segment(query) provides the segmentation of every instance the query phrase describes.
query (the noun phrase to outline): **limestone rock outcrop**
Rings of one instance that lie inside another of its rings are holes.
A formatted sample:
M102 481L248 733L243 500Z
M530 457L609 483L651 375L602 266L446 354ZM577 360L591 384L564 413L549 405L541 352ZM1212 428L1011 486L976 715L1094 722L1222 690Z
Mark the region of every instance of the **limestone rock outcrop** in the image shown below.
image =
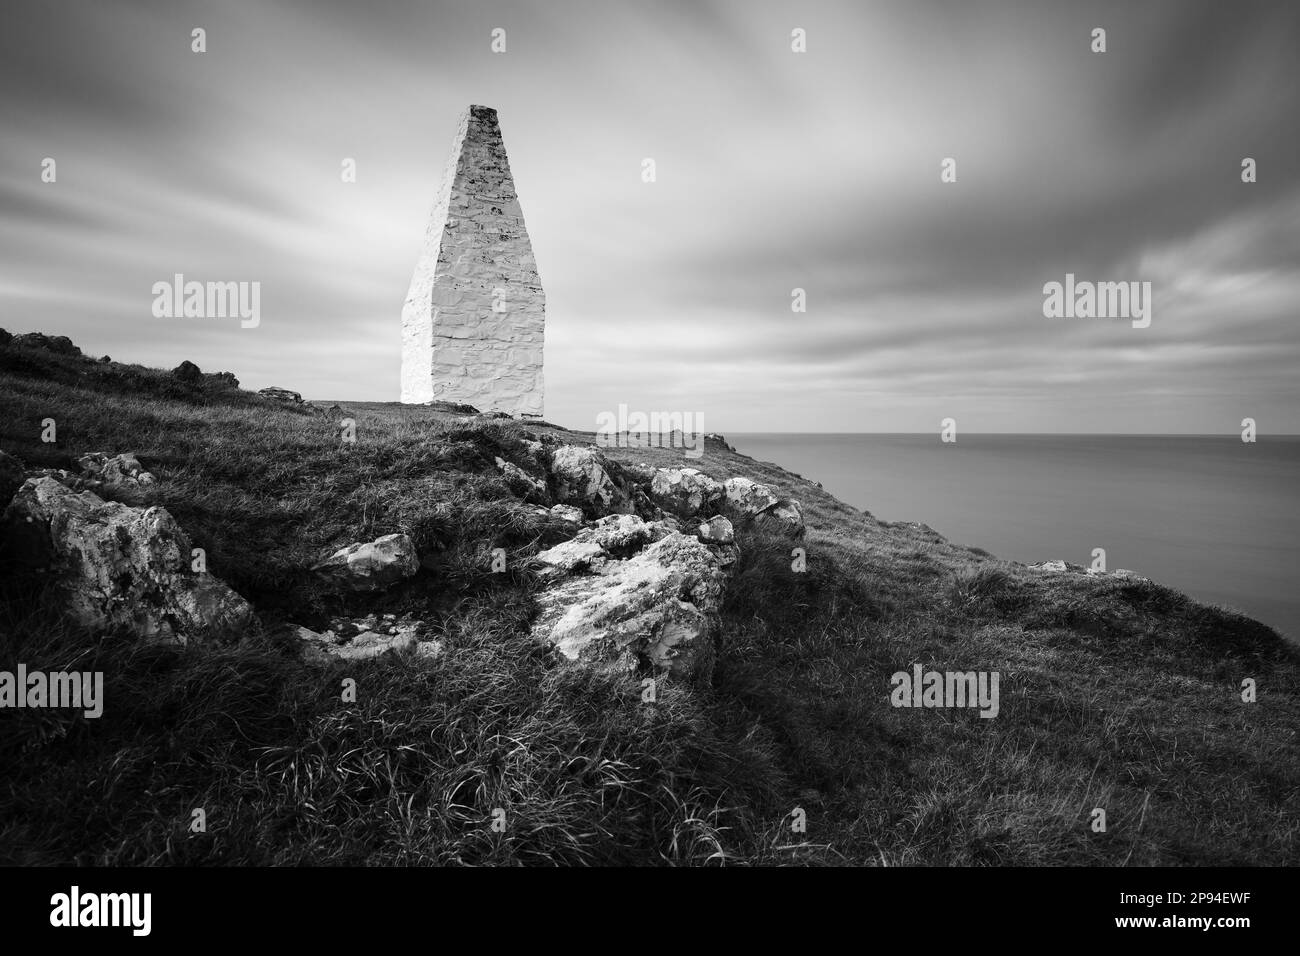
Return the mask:
M642 666L680 678L708 679L714 660L713 638L726 580L718 556L696 538L654 527L630 515L608 522L610 541L629 542L643 528L663 535L626 557L618 558L601 547L599 532L584 539L585 559L571 564L568 573L537 596L539 611L531 633L552 643L560 654L574 661L615 662L631 670Z
M632 513L634 509L627 492L612 480L608 462L602 454L594 449L576 445L562 445L555 448L552 456L551 475L554 486L554 497L558 503L578 506L591 516L602 516L613 513Z
M536 560L542 564L544 574L553 572L568 573L589 567L594 563L603 562L606 558L604 550L594 537L588 533L589 529L585 529L578 536L541 552L536 556Z
M651 481L649 496L652 502L665 511L682 518L709 517L717 513L724 498L724 487L714 479L694 468L662 469L656 471Z
M355 543L340 549L326 559L313 566L312 570L348 589L359 591L381 590L416 574L419 568L419 559L413 542L408 535L397 533L382 536L369 543Z
M761 512L777 503L778 498L768 486L743 477L731 477L724 482L726 509L734 516L742 520L750 519Z
M732 477L724 483L725 494L722 511L739 527L753 528L795 539L802 538L806 532L801 507L796 500L779 498L767 485L742 477Z
M116 502L105 502L90 491L77 493L49 476L26 480L4 513L2 538L6 564L50 573L60 609L76 624L95 629L122 629L141 639L182 642L204 637L237 636L255 620L248 602L211 574L192 571L191 541L169 513L161 507L135 508Z
M409 403L449 402L469 404L486 413L502 412L516 417L543 415L543 356L545 299L495 111L475 104L462 117L402 312L401 402Z
M734 529L731 521L723 516L717 515L700 524L697 534L702 542L722 545L734 543Z
M582 525L584 517L581 509L571 505L558 504L553 506L549 510L549 514L558 519L576 525Z
M591 527L582 529L575 537L537 554L536 559L543 564L547 572L556 571L567 573L627 555L648 542L664 537L673 531L662 522L646 522L638 516L629 514L615 514L598 519Z

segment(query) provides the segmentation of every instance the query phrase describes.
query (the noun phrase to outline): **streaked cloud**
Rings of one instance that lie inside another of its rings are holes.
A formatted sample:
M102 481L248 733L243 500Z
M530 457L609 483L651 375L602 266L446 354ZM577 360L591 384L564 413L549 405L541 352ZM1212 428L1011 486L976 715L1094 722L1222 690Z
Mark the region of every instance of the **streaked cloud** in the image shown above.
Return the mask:
M397 399L400 309L458 116L470 102L497 106L548 299L547 417L582 428L616 405L702 411L711 430L930 431L951 414L968 430L1229 431L1248 414L1269 431L1300 431L1300 298L1300 91L1292 63L1300 42L1300 7L1267 2L1031 3L473 3L100 3L10 0L0 57L0 326L68 334L88 351L165 367L190 358L208 370L232 369L247 386L282 385L318 398ZM1097 280L1152 280L1156 312L1152 327L1042 318L1042 284L1070 273ZM151 284L179 272L199 280L260 280L264 320L256 330L217 320L157 320L150 314ZM1259 161L1259 183L1239 182L1241 157ZM1107 28L1109 52L1089 53L1089 30ZM808 54L789 52L792 27L807 29ZM208 30L208 53L189 52L192 27ZM489 52L490 29L507 29L508 53ZM807 289L808 313L790 313L791 288ZM957 159L957 183L939 183L939 161ZM43 157L58 161L58 183L39 182ZM339 181L344 157L357 159L358 183ZM642 158L656 159L658 182L640 182Z

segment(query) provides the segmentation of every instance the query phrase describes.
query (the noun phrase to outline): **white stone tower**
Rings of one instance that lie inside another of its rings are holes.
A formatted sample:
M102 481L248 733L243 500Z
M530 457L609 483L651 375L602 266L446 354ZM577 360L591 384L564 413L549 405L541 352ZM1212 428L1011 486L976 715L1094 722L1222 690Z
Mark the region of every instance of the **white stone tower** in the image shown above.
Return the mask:
M498 411L517 416L543 415L543 353L545 298L510 171L495 109L474 105L463 114L402 313L401 402L424 403L437 400L469 404L484 412Z

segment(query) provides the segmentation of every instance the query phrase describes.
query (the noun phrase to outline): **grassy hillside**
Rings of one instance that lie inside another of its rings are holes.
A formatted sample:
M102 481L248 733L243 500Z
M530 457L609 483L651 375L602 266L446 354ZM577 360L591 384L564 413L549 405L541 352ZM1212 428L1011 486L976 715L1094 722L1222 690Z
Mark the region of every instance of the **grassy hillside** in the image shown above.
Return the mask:
M550 431L563 441L590 442L591 435L404 406L340 402L358 423L356 444L342 442L334 417L272 404L215 379L179 384L172 375L12 345L0 348L0 447L34 467L68 467L85 451L135 451L159 482L120 498L164 505L208 554L210 569L253 603L265 627L233 647L151 647L65 628L42 599L44 580L11 570L0 584L0 668L105 670L106 710L98 721L61 711L0 711L0 863L422 863L1177 864L1296 864L1300 811L1300 661L1271 629L1143 580L1040 573L946 541L923 525L883 524L790 473L711 443L697 462L663 449L609 449L615 461L697 467L716 477L751 476L802 502L808 526L806 572L791 570L791 541L742 533L711 686L668 685L647 705L634 677L562 663L527 635L537 581L527 558L573 533L559 520L537 515L499 476L492 459L518 457L523 431ZM309 667L290 654L284 624L320 625L333 614L418 613L448 648L440 658ZM398 530L413 536L426 564L408 583L378 595L339 596L306 571L326 551ZM916 663L939 670L1000 672L1001 713L892 708L889 676ZM490 573L490 550L507 548L509 572ZM1258 702L1242 703L1238 686L1247 676L1258 682ZM343 677L358 680L357 703L339 700ZM207 833L189 833L192 809L206 810ZM40 442L44 418L56 419L58 443ZM1107 832L1089 829L1093 807L1106 808ZM791 832L794 808L807 812L807 833ZM506 833L490 829L494 808L506 810Z

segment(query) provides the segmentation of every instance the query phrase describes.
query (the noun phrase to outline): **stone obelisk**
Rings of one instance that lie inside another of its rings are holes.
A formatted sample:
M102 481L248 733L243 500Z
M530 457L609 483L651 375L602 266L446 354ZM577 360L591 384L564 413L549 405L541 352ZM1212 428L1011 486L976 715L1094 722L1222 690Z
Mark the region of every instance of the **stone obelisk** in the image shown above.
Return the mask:
M401 401L407 403L446 401L472 405L484 412L504 412L517 416L543 415L543 350L545 300L494 108L473 105L463 114L402 313Z

